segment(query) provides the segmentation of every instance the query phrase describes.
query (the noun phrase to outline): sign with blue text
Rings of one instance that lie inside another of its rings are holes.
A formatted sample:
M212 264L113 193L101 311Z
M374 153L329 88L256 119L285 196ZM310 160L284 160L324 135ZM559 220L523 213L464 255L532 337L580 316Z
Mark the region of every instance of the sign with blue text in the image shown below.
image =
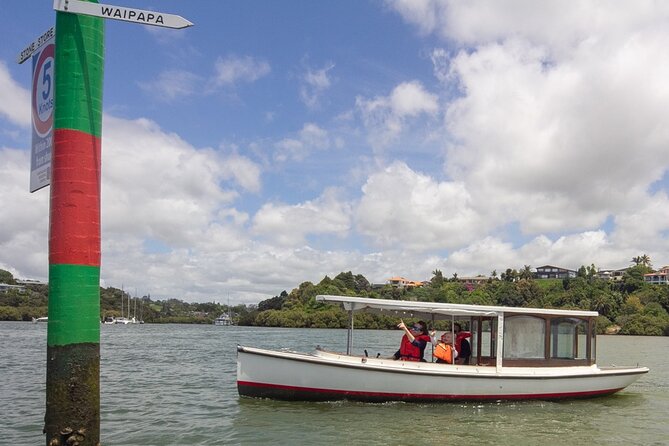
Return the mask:
M34 192L50 184L51 174L51 157L53 141L54 91L55 41L55 33L51 32L49 38L43 40L40 46L31 50L33 66L31 104L32 114L32 140L30 186L30 192Z

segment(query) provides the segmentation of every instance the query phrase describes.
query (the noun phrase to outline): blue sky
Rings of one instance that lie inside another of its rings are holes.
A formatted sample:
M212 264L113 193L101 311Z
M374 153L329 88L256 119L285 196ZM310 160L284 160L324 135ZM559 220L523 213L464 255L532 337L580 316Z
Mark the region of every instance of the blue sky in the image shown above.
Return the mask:
M575 269L584 264L607 268L628 267L631 257L647 253L657 268L667 263L669 225L668 186L669 148L669 6L650 1L622 2L615 7L595 1L565 2L416 0L190 2L123 0L111 4L180 14L196 26L176 31L107 20L104 89L102 211L102 278L104 285L137 289L137 293L192 301L257 302L299 285L350 270L378 283L398 274L413 280L429 279L433 270L464 276L549 264ZM30 66L15 64L19 51L56 22L52 2L7 0L0 22L0 266L19 277L47 280L48 189L28 193L30 129Z

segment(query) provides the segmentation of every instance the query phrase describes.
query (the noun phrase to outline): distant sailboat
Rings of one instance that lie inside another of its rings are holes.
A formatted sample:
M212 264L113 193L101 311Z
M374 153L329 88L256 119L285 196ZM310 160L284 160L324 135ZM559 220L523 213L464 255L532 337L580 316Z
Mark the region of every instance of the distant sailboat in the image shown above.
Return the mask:
M233 325L232 322L231 317L230 319L229 315L224 313L225 314L222 314L214 320L213 324L219 326L228 326Z
M131 324L136 324L137 322L135 317L130 318L130 295L128 295L128 299L127 308L128 317L125 317L124 310L125 293L122 285L121 306L121 318L115 318L114 321L115 324L120 324L124 325Z
M234 325L233 323L230 304L229 303L229 297L228 300L228 306L227 304L228 309L227 313L222 314L214 320L213 324L219 326L227 326Z

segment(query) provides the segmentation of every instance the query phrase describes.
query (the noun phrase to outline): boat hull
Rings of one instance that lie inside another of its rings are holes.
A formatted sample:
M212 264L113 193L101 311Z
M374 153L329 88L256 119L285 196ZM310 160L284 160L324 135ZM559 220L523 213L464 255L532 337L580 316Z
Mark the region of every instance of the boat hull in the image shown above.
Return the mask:
M290 400L323 401L344 399L369 402L406 401L412 402L506 400L585 398L611 394L621 390L649 371L644 367L603 369L595 367L503 368L499 371L494 367L466 366L398 361L373 358L364 358L319 351L313 354L267 350L238 346L237 381L239 394L243 396Z

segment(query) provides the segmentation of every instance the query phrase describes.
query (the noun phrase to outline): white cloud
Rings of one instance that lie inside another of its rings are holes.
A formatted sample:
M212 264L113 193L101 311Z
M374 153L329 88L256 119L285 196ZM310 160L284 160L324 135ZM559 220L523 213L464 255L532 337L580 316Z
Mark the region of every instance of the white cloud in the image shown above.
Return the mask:
M219 184L223 178L220 158L213 150L197 150L177 136L163 132L155 123L145 119L129 121L104 115L105 137L103 141L103 197L106 204L103 208L103 229L114 232L129 233L134 231L142 237L152 237L172 246L187 246L196 240L220 206L230 203L237 196L233 191L222 189Z
M487 226L472 207L471 198L461 182L439 182L425 175L413 171L404 163L397 162L385 169L370 176L362 189L363 195L356 213L357 229L383 248L400 247L424 251L456 247L469 242L485 231Z
M465 267L474 265L487 251L510 263L562 263L571 268L591 260L608 265L626 266L626 260L641 251L660 254L667 242L666 190L650 195L652 185L666 188L666 173L669 167L669 118L664 111L669 95L666 80L669 74L668 33L669 6L648 1L622 4L612 9L592 0L566 6L563 2L501 2L484 0L467 2L427 0L423 1L387 1L391 7L423 33L436 33L462 49L458 50L435 49L431 55L435 76L449 93L457 86L460 94L448 103L445 124L451 136L444 170L470 194L472 207L484 220L494 222L497 228L516 222L524 234L536 237L519 248L480 232L481 241L462 246L448 257L448 265ZM614 224L609 235L600 228L609 218ZM544 234L567 234L547 238Z
M48 239L48 221L49 195L48 188L29 194L29 181L30 165L29 152L25 150L0 148L0 202L2 206L0 213L0 264L21 271L44 271L48 263L47 253Z
M197 87L202 81L201 77L190 72L182 70L170 70L161 73L156 81L148 82L143 82L139 84L142 89L149 92L160 93L153 96L166 101L170 101L180 97L189 96L193 94L197 91Z
M248 83L253 82L269 74L271 70L269 62L248 56L238 56L232 55L225 58L219 58L215 64L216 74L214 80L215 85L220 86L228 86L236 84L240 82L244 82Z
M313 123L306 123L295 138L285 138L275 143L276 150L274 154L275 161L283 162L291 160L298 161L304 160L313 152L317 150L326 150L330 145L330 139L326 130Z
M365 126L369 132L368 141L373 147L383 147L394 141L404 131L408 118L414 118L422 114L434 115L438 112L439 106L437 96L428 92L419 81L415 81L401 83L395 87L389 96L366 99L362 97L356 97L356 107L361 114Z
M30 126L31 122L31 101L30 92L20 86L17 82L13 80L5 62L0 61L0 116L3 116L12 123L19 126L26 127Z
M247 157L242 156L238 154L233 154L226 157L221 160L221 169L223 177L227 179L232 178L244 189L256 193L260 192L262 186L261 179L261 169L259 165Z
M446 12L447 1L435 0L386 0L386 4L395 10L408 22L418 26L422 33L428 33L433 32L438 25L444 20L443 16Z
M433 64L433 72L435 76L440 82L445 83L454 80L451 74L450 63L450 56L447 51L442 48L435 48L430 55L430 58Z
M669 241L667 237L669 217L669 199L666 192L662 191L640 200L635 206L618 213L615 218L615 229L611 236L612 242L629 252L634 256L641 254L633 251L636 247L643 246L652 259L669 264L669 260L666 254L669 250Z
M463 95L450 104L446 116L447 126L458 142L449 148L447 169L450 175L467 184L467 188L478 203L494 196L487 207L492 217L520 220L525 232L591 229L603 223L607 216L627 207L640 199L649 185L661 178L669 166L669 116L660 111L669 99L669 92L663 79L669 74L669 56L662 50L669 42L668 36L659 39L631 40L619 48L586 45L576 50L572 59L558 64L545 65L546 52L517 40L483 46L473 53L460 52L451 62L452 72L461 83Z
M201 76L186 70L169 70L162 72L156 81L138 83L142 89L149 92L161 93L155 96L164 101L171 101L178 98L194 95L204 95L212 93L219 87L230 87L242 83L252 83L270 73L271 69L268 62L248 56L241 57L237 56L229 56L225 58L218 58L215 63L215 72L211 79L206 80ZM204 89L202 85L208 85Z
M282 245L297 246L305 243L305 236L314 234L325 235L330 234L342 237L350 231L351 206L338 198L336 191L329 189L316 199L293 205L289 205L278 203L267 203L254 215L253 231Z
M494 236L489 236L476 241L471 244L452 252L444 263L444 271L456 272L460 275L490 274L494 269L499 275L508 268L520 269L527 265L534 268L548 264L560 266L571 269L577 269L582 265L588 266L594 263L597 268L618 268L627 266L627 257L614 245L604 231L588 231L559 237L554 241L543 235L530 240L525 244L517 247ZM481 259L486 259L483 267Z
M644 28L652 28L666 21L669 16L669 5L651 0L642 0L635 2L619 2L613 8L596 0L586 0L567 5L559 0L549 0L538 2L530 0L515 0L502 2L494 0L476 0L464 2L449 0L386 0L386 4L396 11L409 23L416 26L423 33L435 33L446 39L453 40L464 46L471 47L512 38L520 38L533 44L550 47L557 54L566 54L573 45L603 34L624 36Z
M303 103L309 108L317 108L320 103L320 98L325 91L330 88L332 81L328 74L333 69L335 65L329 62L325 67L317 70L312 70L311 68L307 68L306 72L303 76L300 88L300 97Z

